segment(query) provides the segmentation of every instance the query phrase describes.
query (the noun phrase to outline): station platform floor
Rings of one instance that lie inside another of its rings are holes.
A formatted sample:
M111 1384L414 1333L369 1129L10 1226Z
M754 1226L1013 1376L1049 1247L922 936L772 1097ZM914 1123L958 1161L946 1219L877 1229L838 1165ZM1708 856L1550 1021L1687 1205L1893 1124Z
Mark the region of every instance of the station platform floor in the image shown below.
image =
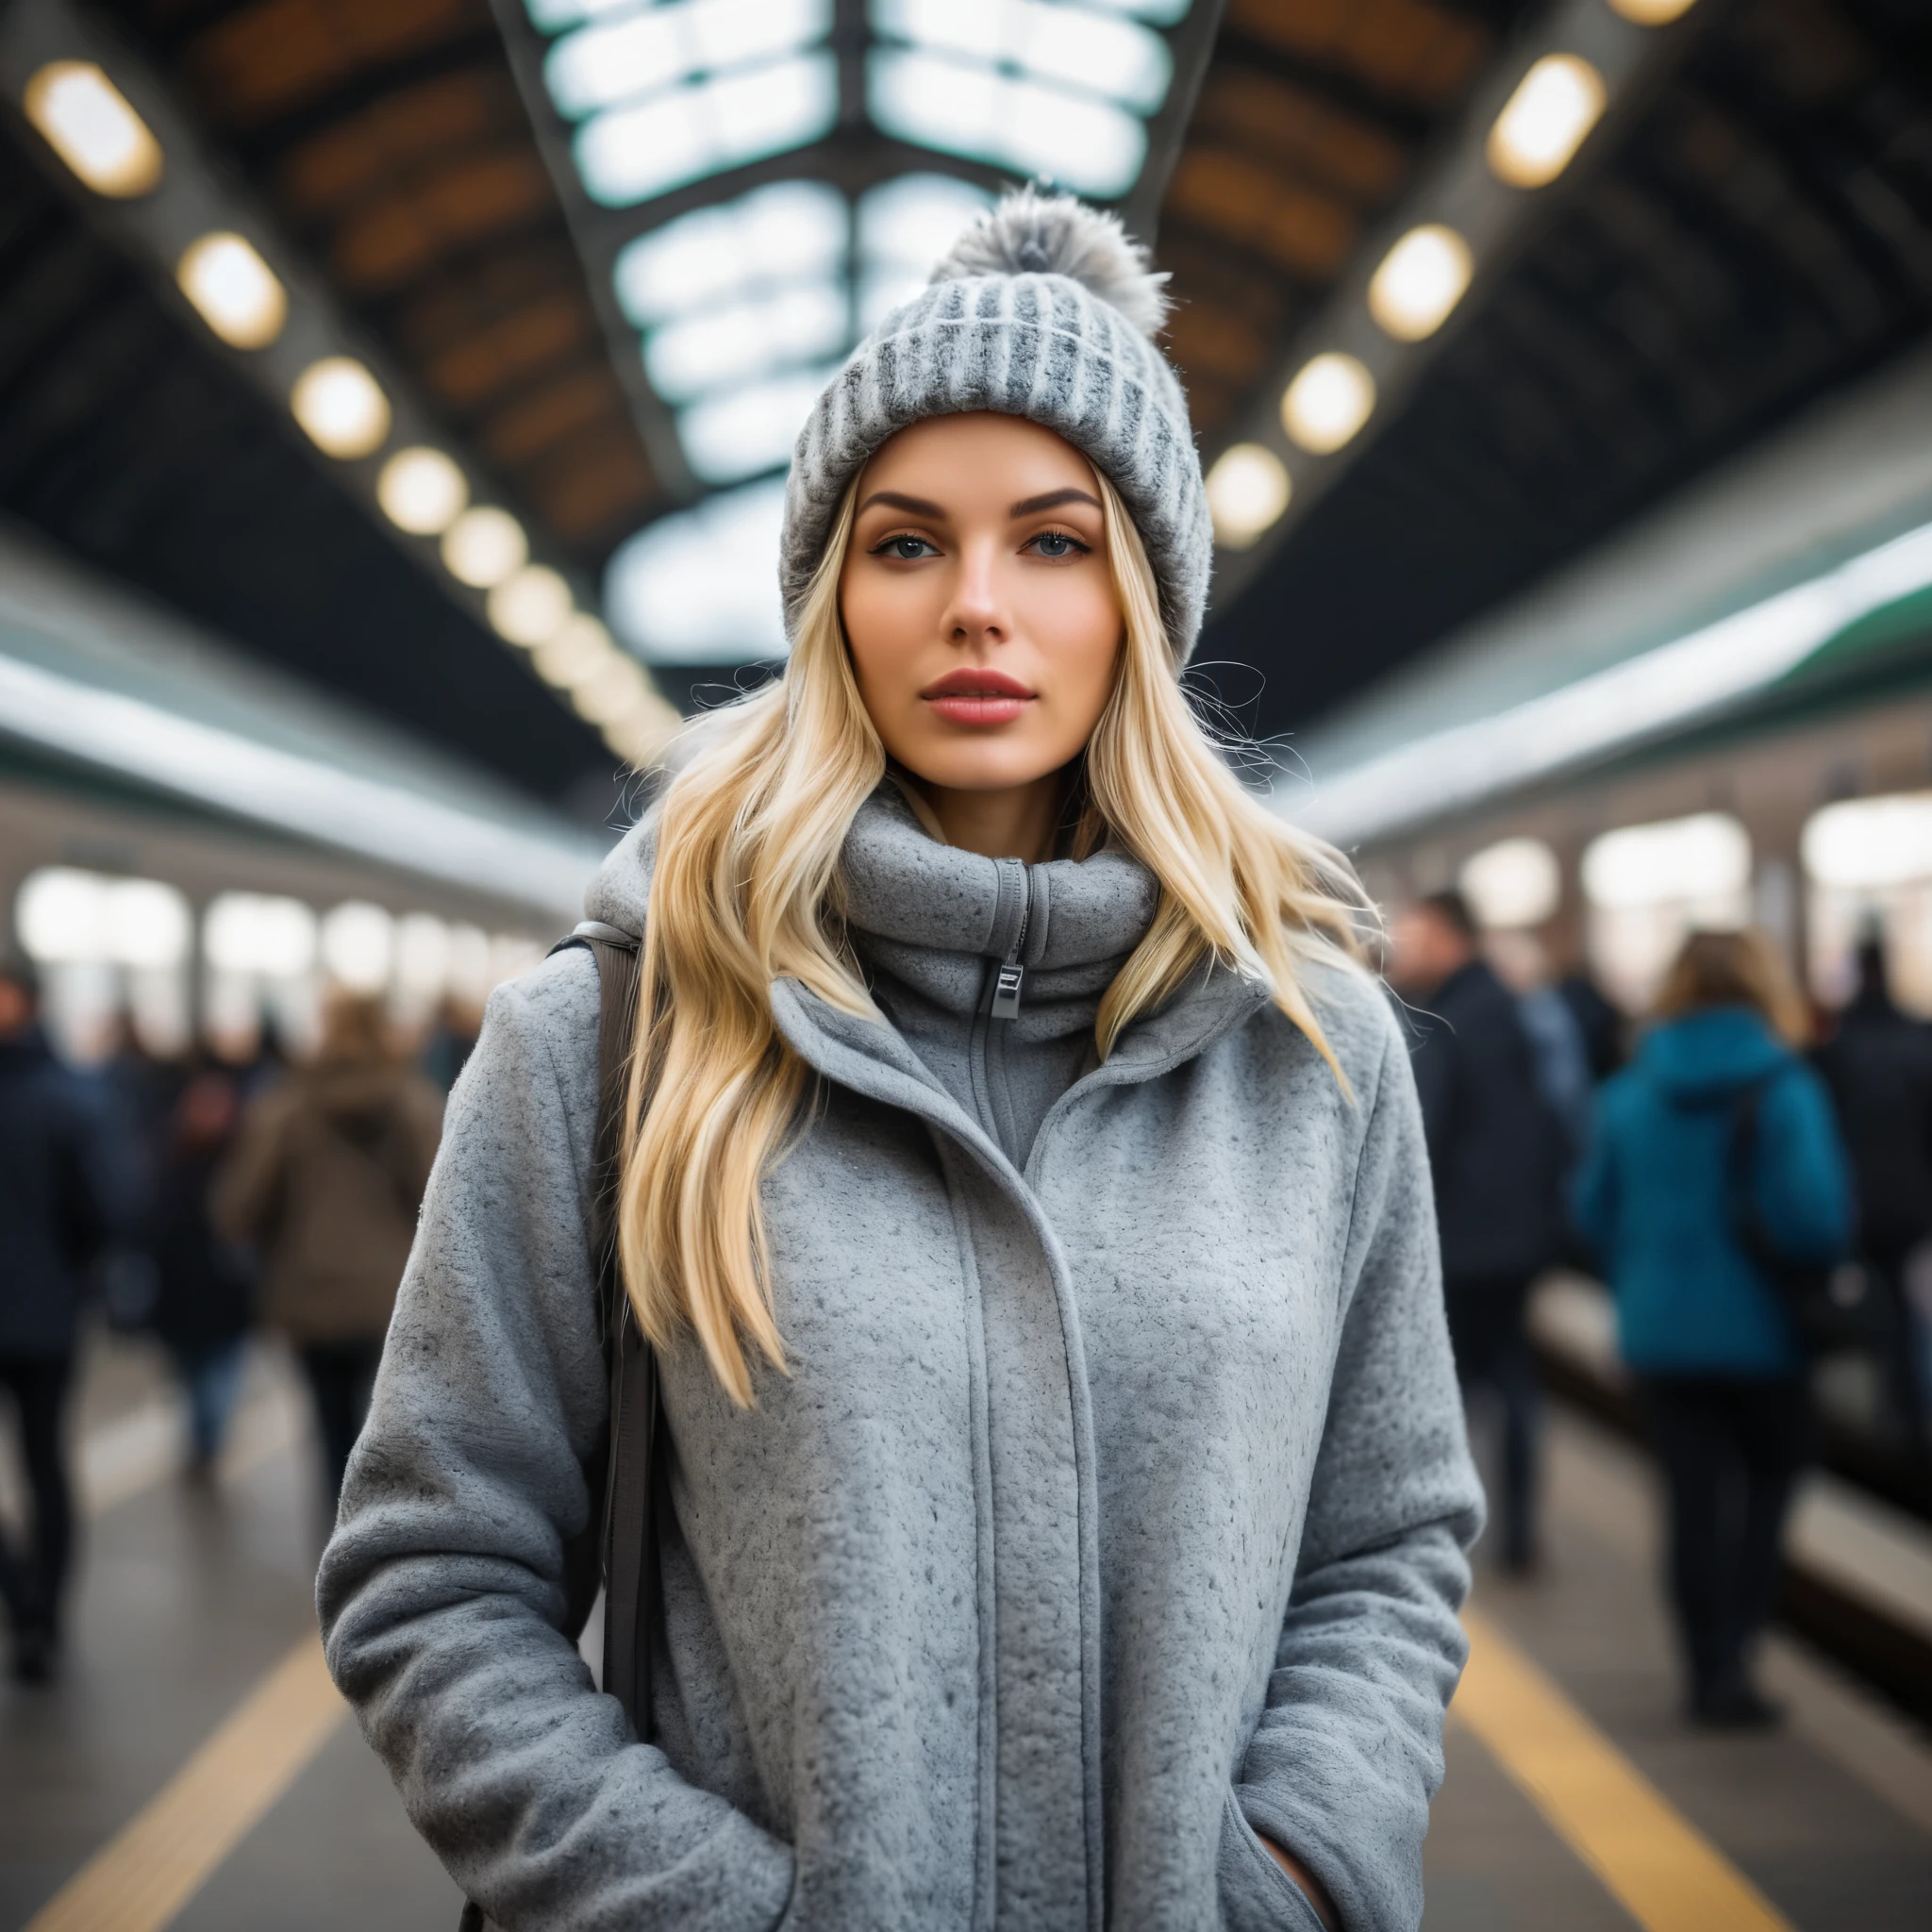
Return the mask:
M205 1491L179 1478L180 1420L155 1363L137 1347L113 1343L92 1363L80 1418L86 1527L69 1654L61 1681L39 1691L0 1684L0 1932L455 1932L458 1894L409 1829L392 1790L327 1683L313 1637L309 1579L321 1534L302 1407L287 1367L262 1350L217 1485ZM1471 1610L1473 1665L1450 1715L1447 1775L1425 1848L1428 1932L1922 1932L1932 1924L1932 1739L1797 1641L1773 1639L1762 1674L1790 1714L1772 1735L1712 1737L1683 1725L1654 1571L1657 1514L1646 1469L1627 1445L1560 1411L1549 1428L1545 1566L1532 1581L1509 1582L1481 1565ZM17 1505L17 1487L0 1467L0 1508Z

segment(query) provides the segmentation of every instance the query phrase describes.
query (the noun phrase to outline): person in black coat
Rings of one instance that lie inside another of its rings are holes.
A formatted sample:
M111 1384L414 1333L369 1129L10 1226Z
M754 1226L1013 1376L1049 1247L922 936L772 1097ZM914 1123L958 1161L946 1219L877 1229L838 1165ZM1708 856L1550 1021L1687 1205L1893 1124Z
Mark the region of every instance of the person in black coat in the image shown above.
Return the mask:
M38 982L24 961L0 961L0 1382L16 1409L32 1505L31 1535L21 1543L0 1535L0 1588L13 1630L13 1674L22 1681L45 1681L57 1656L61 1599L72 1551L73 1513L63 1439L63 1417L71 1383L89 1265L106 1243L113 1220L108 1161L108 1128L97 1089L56 1060L38 1024Z
M214 1175L228 1152L241 1113L241 1086L233 1071L217 1065L199 1069L188 1078L167 1119L158 1163L151 1236L157 1291L150 1325L168 1349L188 1397L192 1445L191 1476L205 1481L211 1477L239 1391L252 1313L254 1276L249 1256L222 1238L210 1223L208 1202Z
M1891 997L1883 941L1874 935L1857 948L1857 989L1814 1060L1831 1093L1850 1158L1857 1210L1859 1249L1885 1284L1894 1315L1888 1380L1915 1454L1928 1454L1927 1416L1932 1395L1919 1384L1904 1289L1907 1257L1932 1235L1932 1029L1900 1010Z
M1540 1399L1524 1321L1530 1285L1561 1254L1565 1226L1561 1191L1566 1142L1562 1128L1540 1087L1535 1057L1514 997L1479 953L1476 924L1459 893L1434 894L1397 917L1392 931L1391 980L1409 1007L1417 1039L1414 1064L1435 1187L1448 1320L1459 1375L1465 1386L1494 1387L1504 1406L1504 1494L1501 1520L1505 1567L1524 1572L1536 1561L1535 1483Z

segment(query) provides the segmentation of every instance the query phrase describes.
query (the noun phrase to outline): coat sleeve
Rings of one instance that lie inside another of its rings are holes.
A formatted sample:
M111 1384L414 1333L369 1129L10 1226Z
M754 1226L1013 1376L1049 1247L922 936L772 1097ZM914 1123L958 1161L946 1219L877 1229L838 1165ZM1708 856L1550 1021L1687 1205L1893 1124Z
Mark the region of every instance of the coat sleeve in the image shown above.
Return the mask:
M1331 1895L1346 1932L1415 1932L1423 1908L1421 1853L1431 1797L1443 1777L1442 1718L1468 1652L1457 1613L1470 1582L1464 1551L1480 1528L1483 1501L1467 1445L1443 1312L1431 1191L1417 1097L1405 1051L1391 1024L1370 1108L1341 1284L1345 1310L1296 1574L1263 1710L1241 1769L1236 1796L1250 1825L1303 1859Z
M596 974L587 956L568 953L492 996L481 1040L454 1093L365 1428L349 1468L338 1526L323 1559L317 1595L330 1670L399 1788L411 1819L460 1886L508 1932L567 1927L583 1932L666 1924L708 1932L766 1932L785 1912L791 1883L791 1851L725 1802L684 1781L658 1749L636 1741L616 1701L599 1693L565 1630L565 1547L589 1523L591 1461L608 1407L584 1218L595 1079Z
M1767 1088L1761 1108L1754 1181L1765 1233L1780 1252L1824 1263L1845 1256L1851 1241L1852 1192L1840 1134L1827 1090L1816 1072L1799 1061Z
M1615 1142L1611 1111L1619 1090L1614 1080L1598 1092L1591 1110L1591 1125L1583 1158L1572 1187L1573 1218L1600 1271L1610 1267L1618 1213Z

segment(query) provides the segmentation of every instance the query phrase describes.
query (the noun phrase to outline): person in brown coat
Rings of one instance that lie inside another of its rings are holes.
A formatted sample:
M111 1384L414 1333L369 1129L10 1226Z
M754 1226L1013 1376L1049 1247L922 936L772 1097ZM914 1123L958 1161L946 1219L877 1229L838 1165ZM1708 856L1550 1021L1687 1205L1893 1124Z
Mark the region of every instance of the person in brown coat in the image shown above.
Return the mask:
M254 1247L261 1264L263 1318L286 1335L300 1357L314 1400L332 1506L362 1422L441 1131L441 1097L430 1083L395 1058L379 1001L338 992L327 1001L319 1050L311 1062L257 1098L244 1115L232 1157L214 1183L211 1216L226 1238Z

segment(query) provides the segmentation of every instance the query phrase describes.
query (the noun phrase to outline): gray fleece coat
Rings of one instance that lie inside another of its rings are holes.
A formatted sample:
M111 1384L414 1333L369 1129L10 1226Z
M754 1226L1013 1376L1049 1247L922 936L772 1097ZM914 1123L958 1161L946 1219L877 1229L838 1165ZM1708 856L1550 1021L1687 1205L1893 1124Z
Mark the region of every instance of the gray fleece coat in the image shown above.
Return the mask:
M584 1532L606 1393L586 1240L598 989L591 958L571 951L500 991L455 1097L375 1397L319 1582L329 1663L425 1836L503 1927L903 1932L903 1928L1314 1930L1317 1919L1256 1836L1291 1847L1326 1886L1349 1932L1399 1932L1421 1920L1420 1852L1463 1643L1456 1615L1479 1510L1445 1335L1426 1158L1407 1054L1385 999L1351 969L1321 972L1322 1022L1356 1092L1351 1104L1304 1036L1235 974L1208 970L1094 1061L1092 1006L1154 910L1146 875L1120 856L1022 868L941 847L884 791L847 841L851 924L886 1022L839 1014L789 980L773 991L779 1026L822 1079L811 1127L765 1184L776 1309L791 1373L758 1370L756 1407L735 1411L691 1345L661 1360L671 1461L652 1746L637 1743L562 1632L564 1547ZM621 845L591 891L592 916L638 930L648 900L649 832ZM1016 954L1027 971L1017 1019L979 1011L991 963Z

